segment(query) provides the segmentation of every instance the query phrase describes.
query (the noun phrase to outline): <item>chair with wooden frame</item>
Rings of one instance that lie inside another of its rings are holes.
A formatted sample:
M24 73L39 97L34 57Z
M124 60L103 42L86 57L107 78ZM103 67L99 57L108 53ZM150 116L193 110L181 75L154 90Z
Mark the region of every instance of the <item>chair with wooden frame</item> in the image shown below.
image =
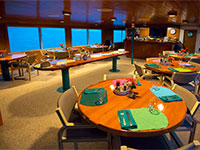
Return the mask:
M56 59L64 59L69 57L70 56L69 52L54 52L55 58Z
M200 58L192 58L191 57L190 62L194 62L200 64Z
M104 80L118 78L133 78L133 75L131 74L126 74L118 73L114 73L112 74L104 74Z
M14 80L14 70L17 70L15 69L20 70L21 68L22 74L23 76L24 74L23 69L27 69L29 76L29 81L31 81L31 70L35 64L36 62L36 56L38 55L31 55L33 56L28 56L24 59L22 59L18 62L15 62L11 63L11 68L12 80ZM37 70L37 75L39 75L39 70Z
M196 80L199 75L197 74L199 73L184 73L174 72L172 76L172 77L165 76L163 80L163 85L167 85L165 86L172 88L174 84L177 84L187 89L195 94L198 94L199 85L197 80Z
M161 74L149 74L145 73L145 68L143 68L137 64L135 63L134 62L135 69L134 74L138 74L136 75L139 76L141 79L158 81L160 82L160 77L159 79L160 75Z
M200 147L200 142L198 140L194 140L194 141L188 144L176 149L177 150L193 150L198 147ZM127 145L122 145L120 148L120 150L136 150L136 149L125 146Z
M72 87L63 93L59 98L57 103L57 107L56 112L63 126L59 129L58 136L59 150L63 149L63 143L66 142L72 142L74 143L74 147L76 150L77 146L77 142L92 142L103 141L107 141L108 143L109 148L110 148L111 142L111 135L105 132L99 130L93 126L89 125L81 116L77 110L76 112L74 108L77 102L79 96L77 91L75 87L73 85Z
M178 139L175 133L177 131L190 131L189 143L191 143L194 139L196 129L197 121L194 117L200 105L200 103L197 99L195 95L193 94L188 90L176 84L175 83L172 89L173 90L179 95L182 97L185 102L187 107L188 111L184 119L184 120L183 124L174 131L170 133L173 138L178 146L182 146L181 142Z

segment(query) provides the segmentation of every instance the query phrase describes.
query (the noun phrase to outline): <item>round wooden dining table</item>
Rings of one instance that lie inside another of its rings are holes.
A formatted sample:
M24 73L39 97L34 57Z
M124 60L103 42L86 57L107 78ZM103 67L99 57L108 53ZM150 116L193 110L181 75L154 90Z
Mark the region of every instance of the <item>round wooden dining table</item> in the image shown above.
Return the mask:
M185 72L183 73L191 73L196 72L197 68L196 66L194 67L186 67L182 64L186 63L184 64L190 64L182 61L172 61L172 63L167 63L169 64L165 65L160 64L160 60L158 59L154 59L152 60L146 61L144 66L148 69L158 73L167 74L173 74L174 71L169 70L168 68L182 68L184 66L185 69L189 69L191 71ZM161 68L154 68L147 65L147 64L151 64L153 63L157 65L160 65Z
M174 57L176 59L186 60L187 61L191 59L192 58L200 58L200 55L196 54L190 54L184 53L178 54L180 53L176 53L174 54L170 54L167 56Z
M184 119L187 109L186 105L184 101L170 102L163 102L159 99L149 90L155 83L148 81L140 79L141 86L137 86L134 92L139 92L135 99L129 98L126 94L125 96L121 96L114 94L111 87L113 79L109 80L102 81L93 85L88 86L87 88L104 88L107 92L107 97L108 101L104 104L99 106L87 106L80 103L81 98L83 91L79 96L78 103L79 109L84 118L90 122L93 125L99 129L110 133L116 135L131 137L146 137L162 135L171 131L172 131L181 125ZM165 128L148 130L134 131L121 129L121 126L118 117L118 111L123 110L141 108L148 108L149 103L153 100L156 102L156 106L154 108L161 111L168 119L168 126ZM158 87L163 85L157 84ZM162 111L160 106L162 105Z
M8 81L12 78L10 78L9 69L9 62L14 60L18 60L26 57L28 55L26 54L10 54L3 57L0 57L0 62L1 66L2 74L4 80Z

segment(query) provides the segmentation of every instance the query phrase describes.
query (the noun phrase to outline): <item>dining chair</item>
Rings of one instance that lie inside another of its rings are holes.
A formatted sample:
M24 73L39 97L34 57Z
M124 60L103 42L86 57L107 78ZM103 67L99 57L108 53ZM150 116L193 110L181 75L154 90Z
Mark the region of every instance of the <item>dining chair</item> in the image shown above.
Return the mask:
M187 108L188 111L184 119L184 121L182 125L176 129L175 130L175 131L171 133L171 135L177 144L179 143L176 137L175 132L178 131L190 131L189 141L188 143L192 142L194 139L196 129L197 121L194 117L200 105L200 103L197 99L195 95L186 89L176 84L171 88L185 101Z
M194 94L198 94L199 86L199 84L197 80L196 79L198 78L199 74L197 73L184 73L174 72L172 76L173 77L165 76L164 75L163 84L163 85L167 85L165 86L172 88L174 84L177 84L181 86L194 93Z
M147 60L145 61L149 61L155 59L161 59L158 57L150 57L145 59Z
M64 59L69 57L69 52L54 52L55 56L55 59Z
M175 53L175 51L169 51L171 50L167 51L163 51L163 55L166 55Z
M141 78L142 79L154 81L159 81L160 83L160 77L159 79L160 75L161 74L151 74L153 73L148 74L144 71L146 70L137 64L135 63L134 62L135 69L134 74L135 74Z
M36 56L38 55L31 55L33 56L28 56L24 59L22 59L18 62L15 62L11 63L11 69L12 79L14 82L14 70L20 70L21 68L22 74L23 76L24 74L23 69L26 69L29 75L29 81L31 81L31 70L35 64L36 62L37 64ZM37 75L39 75L39 70L37 70Z
M177 150L194 150L196 148L200 147L200 142L198 140L194 140L194 141L188 144L176 149ZM120 150L137 150L135 148L127 147L126 145L122 145L120 148ZM149 149L151 149L150 147Z
M194 67L198 67L197 68L196 72L200 72L200 64L195 62L189 62L191 61L187 62L190 63L190 64L196 66Z
M55 60L55 56L53 55L49 55L47 51L47 49L42 49L40 50L41 54L41 60L39 61L48 61Z
M200 58L192 58L191 57L190 62L194 62L200 64Z
M111 74L104 74L104 80L112 79L119 78L133 78L133 75L131 74L126 74L118 73L115 73Z
M63 143L66 142L70 142L74 143L74 148L76 149L78 145L77 146L77 142L91 142L104 141L108 142L108 146L110 149L111 143L111 135L108 133L99 130L93 126L92 126L86 121L87 120L82 118L79 112L74 108L77 102L79 96L75 86L72 86L72 87L63 93L59 98L57 102L57 107L56 112L63 126L60 129L58 133L58 142L59 150L63 150Z

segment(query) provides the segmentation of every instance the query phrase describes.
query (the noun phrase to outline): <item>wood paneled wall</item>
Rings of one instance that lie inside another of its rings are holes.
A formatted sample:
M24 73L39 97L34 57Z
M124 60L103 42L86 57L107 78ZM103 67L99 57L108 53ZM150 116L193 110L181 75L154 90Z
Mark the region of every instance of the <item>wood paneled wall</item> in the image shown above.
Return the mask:
M140 35L143 39L143 37L148 37L149 36L150 28L140 28Z
M106 40L111 40L113 43L113 30L109 29L102 29L102 44L104 44Z
M167 30L167 37L176 37L176 39L179 39L180 31L180 29L178 28L172 28L168 27ZM173 36L170 32L171 29L175 29L176 31L176 32Z
M11 52L10 51L9 43L7 30L7 26L4 24L0 24L0 49L7 49L7 53Z

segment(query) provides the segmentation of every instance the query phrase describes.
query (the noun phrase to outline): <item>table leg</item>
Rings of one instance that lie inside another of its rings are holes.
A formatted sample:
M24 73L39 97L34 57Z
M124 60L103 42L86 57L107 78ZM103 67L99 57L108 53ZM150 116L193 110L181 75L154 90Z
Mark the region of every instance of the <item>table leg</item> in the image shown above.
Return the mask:
M117 72L121 71L117 69L117 56L115 57L113 57L112 67L113 68L108 71L112 72Z
M69 73L69 68L64 68L66 69L62 69L62 79L63 87L58 88L57 90L59 93L63 93L64 92L70 88L70 84Z
M9 69L9 65L7 61L3 62L1 62L1 67L2 75L4 80L8 81L12 78L10 78Z

